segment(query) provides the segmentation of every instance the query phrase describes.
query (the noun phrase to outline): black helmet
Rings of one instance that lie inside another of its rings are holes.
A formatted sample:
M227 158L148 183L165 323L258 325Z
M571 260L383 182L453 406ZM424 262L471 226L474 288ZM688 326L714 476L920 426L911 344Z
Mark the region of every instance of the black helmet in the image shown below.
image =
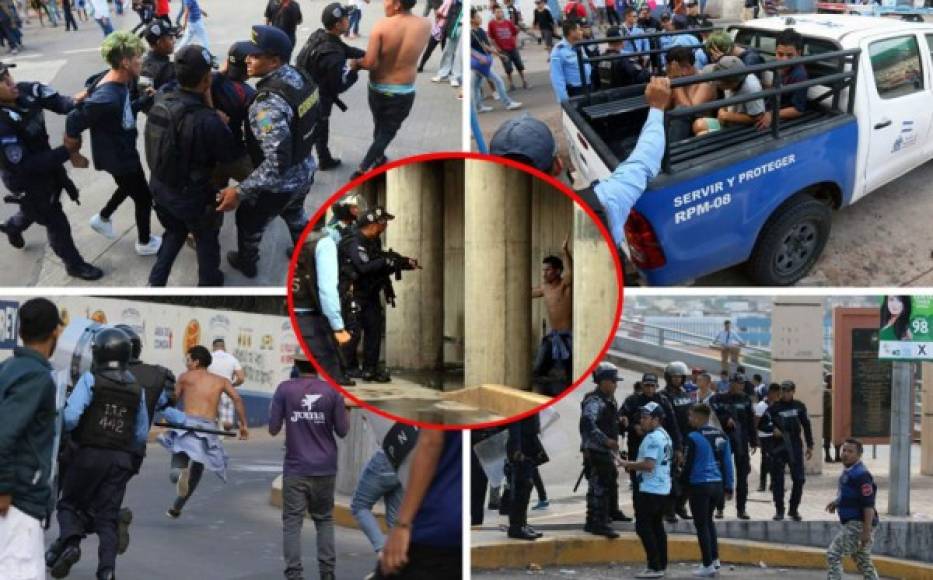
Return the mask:
M141 338L137 332L130 326L126 324L119 324L114 326L114 328L121 330L129 337L132 347L131 360L134 361L139 360L141 356L142 345Z
M131 339L124 331L116 328L105 328L95 335L92 342L92 367L96 370L114 369L125 370L131 357L132 351Z

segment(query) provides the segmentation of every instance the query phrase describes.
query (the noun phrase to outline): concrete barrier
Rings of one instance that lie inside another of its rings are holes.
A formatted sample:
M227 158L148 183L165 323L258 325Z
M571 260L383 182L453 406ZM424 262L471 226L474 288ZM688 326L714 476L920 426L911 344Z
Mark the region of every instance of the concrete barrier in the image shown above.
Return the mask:
M346 496L338 496L335 500L333 513L335 524L339 526L349 528L360 529L352 513L350 505L350 498ZM280 510L283 504L282 495L282 482L283 476L279 475L273 482L270 492L270 504ZM384 534L388 532L388 527L385 520L385 516L379 508L374 507L374 514Z
M718 355L704 355L687 351L679 348L659 345L626 337L618 334L613 340L612 349L614 355L622 359L629 357L642 360L642 364L659 363L661 370L668 362L678 360L684 362L689 367L695 367L704 368L714 376L718 375L721 363ZM761 374L768 383L771 369L763 367L743 363L749 377L753 374ZM640 370L639 367L632 370Z

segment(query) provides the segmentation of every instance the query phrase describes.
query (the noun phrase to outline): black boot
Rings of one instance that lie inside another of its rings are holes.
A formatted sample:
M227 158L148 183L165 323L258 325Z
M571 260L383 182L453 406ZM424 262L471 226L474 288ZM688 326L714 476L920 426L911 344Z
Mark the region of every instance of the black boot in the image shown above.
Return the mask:
M256 277L258 273L255 264L246 264L241 261L239 254L235 251L229 251L226 256L230 266L239 271L246 277L251 279Z
M10 245L17 249L22 249L25 245L25 241L20 231L4 223L0 223L0 232L1 232L7 235Z
M96 576L97 580L115 580L115 572L111 569L104 569L98 571Z
M79 546L72 544L67 544L61 551L51 564L50 569L50 575L54 578L59 579L67 577L73 565L79 561L81 556L81 551ZM49 560L49 554L47 554L45 559Z
M507 534L509 538L526 540L533 541L541 537L528 530L527 526L522 528L516 529L510 528Z
M611 514L610 515L610 521L628 522L632 522L633 520L632 518L626 515L623 511L620 510Z
M364 371L361 378L365 382L387 383L391 382L391 378L387 371L383 369Z
M125 553L128 548L130 542L129 531L129 525L131 524L133 517L133 512L128 508L122 508L119 513L117 530L118 540L117 550L119 555Z
M318 169L322 171L327 171L338 167L343 163L339 158L329 157L326 158L322 158L318 164Z
M100 269L88 263L84 263L77 266L66 267L66 271L70 276L89 281L94 281L103 277L103 271Z

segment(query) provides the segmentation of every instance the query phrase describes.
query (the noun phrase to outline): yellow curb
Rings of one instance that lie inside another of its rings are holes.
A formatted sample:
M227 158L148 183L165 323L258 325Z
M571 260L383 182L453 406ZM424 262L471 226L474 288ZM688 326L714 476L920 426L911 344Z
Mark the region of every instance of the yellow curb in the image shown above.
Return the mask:
M353 515L349 504L338 501L336 501L334 506L333 513L334 521L336 525L343 527L355 529L360 529ZM283 504L282 499L282 477L278 476L274 481L270 491L270 504L275 507L281 509ZM374 510L374 514L384 534L388 532L388 527L386 523L384 514L379 513Z
M545 537L533 542L506 539L498 542L474 543L471 550L472 569L521 568L532 562L540 566L561 566L618 563L644 563L645 553L637 536L632 533L622 533L619 538L611 540L593 536ZM757 566L763 561L770 568L802 568L826 570L826 550L802 546L781 545L730 539L718 539L720 560L725 563ZM880 575L911 580L933 580L933 565L883 556L874 556L873 561ZM684 535L668 535L668 555L670 561L699 561L700 553L696 538ZM853 572L857 569L849 558L844 563L846 571Z

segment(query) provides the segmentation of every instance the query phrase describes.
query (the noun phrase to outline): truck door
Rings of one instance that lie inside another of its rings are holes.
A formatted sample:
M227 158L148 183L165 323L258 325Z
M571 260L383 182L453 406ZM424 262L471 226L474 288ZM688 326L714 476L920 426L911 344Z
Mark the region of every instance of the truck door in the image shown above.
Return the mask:
M869 105L865 119L868 123L868 158L865 167L867 193L900 176L924 161L924 144L930 125L930 104L931 94L921 56L920 43L926 41L911 33L890 38L867 41L867 47L863 47L863 56L868 55L868 68L863 77Z

